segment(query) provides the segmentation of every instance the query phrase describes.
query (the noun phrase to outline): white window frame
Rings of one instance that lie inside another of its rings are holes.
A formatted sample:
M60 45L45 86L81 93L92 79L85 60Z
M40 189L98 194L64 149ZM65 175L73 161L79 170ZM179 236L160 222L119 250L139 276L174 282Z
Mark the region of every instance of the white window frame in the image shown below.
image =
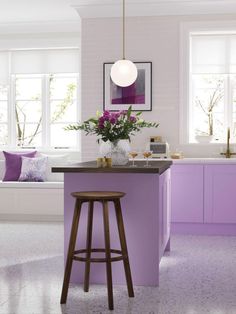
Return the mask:
M42 106L42 129L44 130L42 133L42 146L37 146L32 148L42 150L51 151L65 150L76 151L80 150L81 141L81 137L80 132L76 132L76 146L70 147L56 147L50 146L50 110L49 101L50 103L49 94L49 82L48 78L49 74L40 74L42 82L42 100L41 98ZM10 83L8 89L8 101L7 99L8 107L8 121L7 125L8 133L8 145L4 145L0 146L1 150L7 149L20 150L30 149L30 147L21 147L17 146L16 139L16 131L15 108L15 79L16 75L11 75L9 81ZM80 80L80 75L76 73L77 83L77 92L75 100L77 104L76 113L76 120L79 121L81 113L79 92ZM65 77L70 75L70 73L66 73ZM26 76L30 78L30 74ZM69 124L74 122L68 122Z
M180 131L179 136L180 144L185 145L198 145L201 143L189 143L189 111L190 107L189 102L191 97L190 92L191 91L190 80L189 73L190 75L190 58L191 54L190 47L190 37L191 33L203 33L201 32L210 33L223 33L221 34L233 32L235 35L236 31L236 21L212 21L190 22L184 22L180 24L180 51L179 49L180 57L180 66L179 79L180 83L179 88L179 119L180 123L179 128ZM222 143L211 143L211 145L221 145ZM201 144L202 145L210 145L208 144Z

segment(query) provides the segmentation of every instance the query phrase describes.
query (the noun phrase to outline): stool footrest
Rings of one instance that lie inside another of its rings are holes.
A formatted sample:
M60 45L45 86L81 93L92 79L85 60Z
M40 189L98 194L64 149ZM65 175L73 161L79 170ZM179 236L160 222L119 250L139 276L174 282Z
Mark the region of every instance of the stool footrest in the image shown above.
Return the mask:
M86 249L75 250L74 253L73 260L85 262L90 261L88 262L97 263L103 263L108 261L107 258L88 258L79 256L77 255L87 253ZM127 256L122 254L122 250L110 249L110 252L115 254L119 254L119 256L111 257L110 260L112 262L119 261L127 259ZM93 253L99 252L100 253L104 253L107 251L103 248L94 248L90 250Z

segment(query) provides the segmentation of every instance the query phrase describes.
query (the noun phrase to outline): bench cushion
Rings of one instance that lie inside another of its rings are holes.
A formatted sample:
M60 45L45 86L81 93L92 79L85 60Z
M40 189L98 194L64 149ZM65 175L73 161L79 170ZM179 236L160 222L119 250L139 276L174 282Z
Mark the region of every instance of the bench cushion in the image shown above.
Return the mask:
M64 182L27 182L9 181L0 181L0 189L3 188L10 188L27 189L25 188L42 189L63 189L64 187Z

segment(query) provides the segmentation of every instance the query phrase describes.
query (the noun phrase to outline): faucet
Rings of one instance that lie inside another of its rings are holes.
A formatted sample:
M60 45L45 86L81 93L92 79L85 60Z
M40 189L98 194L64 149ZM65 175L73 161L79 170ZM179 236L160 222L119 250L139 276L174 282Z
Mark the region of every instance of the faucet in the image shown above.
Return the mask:
M236 153L231 152L230 147L230 128L228 128L227 133L227 146L226 151L225 153L221 153L221 155L225 155L226 158L231 158L231 155L236 155Z

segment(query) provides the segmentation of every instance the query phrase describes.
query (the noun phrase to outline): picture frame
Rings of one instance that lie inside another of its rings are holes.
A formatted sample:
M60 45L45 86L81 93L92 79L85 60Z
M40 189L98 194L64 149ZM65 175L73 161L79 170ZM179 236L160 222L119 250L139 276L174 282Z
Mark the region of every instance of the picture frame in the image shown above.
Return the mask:
M112 111L127 110L131 105L133 111L152 111L152 62L134 62L137 67L138 71L138 76L135 82L131 85L127 87L122 87L118 86L111 80L110 73L113 62L108 62L103 64L103 109L106 110Z

